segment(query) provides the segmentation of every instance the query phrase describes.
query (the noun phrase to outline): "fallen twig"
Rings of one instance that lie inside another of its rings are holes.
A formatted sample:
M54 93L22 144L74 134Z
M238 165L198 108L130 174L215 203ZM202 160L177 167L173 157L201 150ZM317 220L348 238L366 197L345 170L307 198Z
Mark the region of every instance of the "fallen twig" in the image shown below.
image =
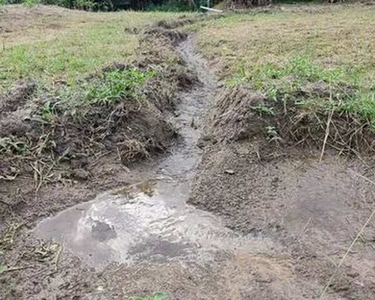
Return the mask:
M2 272L2 274L9 272L11 272L21 270L35 267L33 266L23 266L25 267L21 267L5 268Z
M310 217L302 230L298 236L296 240L296 242L299 242L300 239L305 232L307 228L310 223L312 218Z
M58 266L60 259L62 251L63 246L61 245L60 245L58 250L56 254L55 261L55 268L56 272L58 270Z

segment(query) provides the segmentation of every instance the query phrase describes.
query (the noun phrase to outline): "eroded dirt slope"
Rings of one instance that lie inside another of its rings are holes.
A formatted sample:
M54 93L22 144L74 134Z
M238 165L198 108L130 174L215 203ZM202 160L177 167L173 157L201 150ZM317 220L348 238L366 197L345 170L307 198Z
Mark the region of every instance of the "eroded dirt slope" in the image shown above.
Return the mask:
M228 227L240 231L257 239L270 238L275 244L275 250L287 263L289 278L283 273L274 273L268 282L263 282L260 288L270 292L275 284L287 280L295 289L299 282L303 282L294 295L297 299L316 299L358 232L369 217L374 207L374 184L367 180L374 177L371 158L365 162L355 157L349 158L339 157L335 151L327 151L320 162L321 152L315 148L301 147L290 147L287 142L268 138L264 135L263 121L251 108L263 101L263 96L249 88L238 93L229 93L226 99L227 105L223 110L223 98L216 102L206 122L206 132L201 142L205 149L200 170L194 184L192 197L190 203L220 215L224 218ZM335 277L325 299L372 299L375 294L373 287L375 269L373 239L375 227L372 221ZM257 299L261 294L264 299L290 299L290 295L279 293L277 297L268 294L266 298L260 293L250 299ZM284 292L291 287L285 287Z

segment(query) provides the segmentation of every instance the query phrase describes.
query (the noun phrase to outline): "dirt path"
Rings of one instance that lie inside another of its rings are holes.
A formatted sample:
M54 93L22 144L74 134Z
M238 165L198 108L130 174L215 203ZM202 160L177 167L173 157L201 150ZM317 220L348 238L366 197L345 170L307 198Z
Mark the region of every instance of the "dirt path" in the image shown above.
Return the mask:
M137 183L103 193L93 200L70 208L53 217L42 220L32 231L22 232L21 241L13 253L12 263L16 266L22 265L23 269L6 272L0 284L7 287L3 299L131 299L136 295L149 295L163 290L172 299L256 299L317 299L339 259L368 215L373 203L373 187L349 170L363 173L367 170L357 162L348 163L330 156L321 164L312 156L259 161L253 150L253 141L226 143L219 142L209 130L209 115L215 109L214 96L219 92L218 84L202 58L194 49L194 38L189 38L178 46L181 56L192 71L198 74L199 81L188 90L180 92L176 116L173 121L179 128L182 138L168 156L141 167L136 173ZM371 299L374 294L375 268L374 251L369 241L375 234L372 224L365 233L361 244L356 247L334 282L332 292L324 299ZM188 200L200 209L187 204Z

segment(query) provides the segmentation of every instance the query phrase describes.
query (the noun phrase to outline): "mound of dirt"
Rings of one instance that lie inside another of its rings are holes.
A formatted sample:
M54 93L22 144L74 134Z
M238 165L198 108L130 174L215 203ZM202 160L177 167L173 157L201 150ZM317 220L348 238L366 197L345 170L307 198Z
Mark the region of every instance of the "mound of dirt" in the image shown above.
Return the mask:
M8 95L0 97L0 113L3 117L6 113L14 111L21 107L25 104L27 100L35 90L37 85L33 82L20 82L17 86L13 88Z
M331 115L332 130L326 131L330 111L316 110L313 115L303 114L301 108L288 103L284 106L263 96L249 87L240 87L229 89L219 96L206 121L206 135L203 139L204 154L198 175L195 179L190 203L200 208L221 215L229 228L239 231L256 239L270 239L277 242L275 250L288 259L288 265L292 266L293 286L297 286L297 282L305 282L295 299L317 299L357 232L366 221L373 210L375 197L373 185L366 178L374 179L372 155L365 160L357 155L341 158L338 153L358 154L373 153L372 145L373 137L367 126L353 121L349 115L336 113ZM373 222L365 230L366 241L358 243L334 278L327 299L371 299L374 294L372 279L375 275L374 270L370 270L364 260L374 265L373 246L367 239L374 234L375 226ZM327 92L325 87L304 87L299 93L317 93L321 95ZM320 163L321 147L327 134L327 150ZM340 144L347 133L353 135L353 143ZM270 284L261 284L263 291L269 291ZM275 299L274 295L266 294L263 299ZM315 283L321 288L310 289ZM280 299L292 299L278 294ZM278 278L273 282L278 283L283 278Z
M220 95L216 101L215 108L210 118L211 118L210 124L212 124L211 131L216 140L220 142L226 142L242 140L244 139L253 137L263 131L263 118L251 109L263 104L266 100L263 95L247 87L240 87L235 89L227 89Z
M327 85L320 83L304 86L294 93L289 95L293 100L280 100L268 99L263 95L250 87L240 86L233 88L229 88L217 99L216 104L211 114L208 131L215 141L224 141L228 142L242 140L256 140L261 147L261 151L271 152L277 149L287 152L295 148L317 150L324 148L343 154L358 156L371 156L375 150L375 136L370 122L354 113L342 110L339 93L332 93ZM294 99L310 99L314 97L318 99L333 99L331 110L324 105L318 103L304 106ZM354 92L349 87L345 87L345 91L340 90L341 93L349 94Z
M49 5L37 5L33 7L28 7L21 4L12 4L0 8L0 33L10 33L20 31L31 27L40 28L45 26L45 24L51 24L48 26L53 26L57 28L62 27L65 20L73 16L86 14L86 12L77 10L71 10L57 6Z
M186 33L182 33L176 30L170 29L166 29L162 27L150 27L144 31L144 38L146 39L150 39L150 35L153 38L164 38L170 41L175 45L176 45L187 38L187 34Z

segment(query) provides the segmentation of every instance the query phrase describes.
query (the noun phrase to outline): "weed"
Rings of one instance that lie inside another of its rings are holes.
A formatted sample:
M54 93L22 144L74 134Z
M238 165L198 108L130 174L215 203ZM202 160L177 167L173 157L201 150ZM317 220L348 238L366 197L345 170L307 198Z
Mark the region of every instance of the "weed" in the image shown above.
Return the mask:
M56 121L58 116L57 117L56 106L59 104L57 103L52 104L50 101L48 101L44 103L44 104L41 108L39 113L41 122L45 124L52 124Z
M91 104L95 104L109 106L116 104L121 100L129 97L138 98L139 88L150 78L154 76L154 71L147 72L143 72L136 68L127 70L121 71L115 71L104 73L103 77L99 84L89 85L85 87L86 92L85 101Z
M0 153L3 152L9 152L21 155L25 152L26 146L24 142L19 141L15 141L13 140L9 137L3 137L5 138L0 138Z
M261 105L255 106L254 106L251 108L255 111L259 112L261 114L272 115L274 114L273 109L273 108L264 104Z
M15 239L16 235L19 230L24 224L12 224L10 225L9 225L6 231L4 236L0 239L0 249L3 250L8 250L13 246Z
M278 135L276 127L272 126L268 126L266 127L267 133L267 137L270 139L277 137Z

